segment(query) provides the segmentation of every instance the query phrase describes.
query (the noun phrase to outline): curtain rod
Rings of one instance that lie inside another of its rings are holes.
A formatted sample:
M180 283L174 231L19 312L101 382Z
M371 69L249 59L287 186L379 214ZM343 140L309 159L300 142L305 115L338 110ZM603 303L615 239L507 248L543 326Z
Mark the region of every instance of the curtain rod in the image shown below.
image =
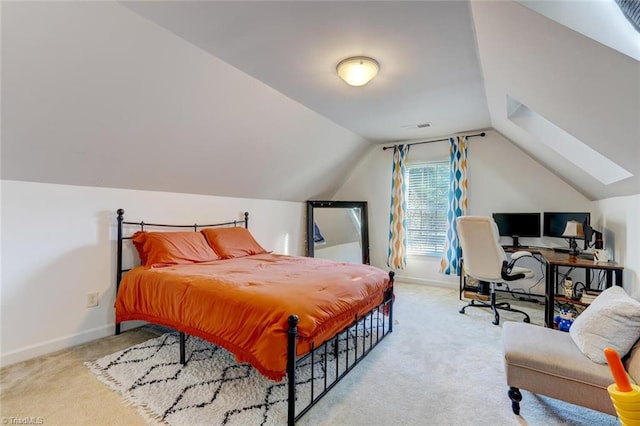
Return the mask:
M433 140L429 141L415 142L414 143L402 144L403 145L409 145L407 146L422 144L437 142L444 141L448 141L449 139L450 138L445 138L443 139ZM466 136L468 137L466 138L476 137L478 136L483 137L487 134L485 132L481 132L481 133ZM386 146L381 149L385 150L393 148L398 145L401 145L399 144L395 144L397 145L387 146Z

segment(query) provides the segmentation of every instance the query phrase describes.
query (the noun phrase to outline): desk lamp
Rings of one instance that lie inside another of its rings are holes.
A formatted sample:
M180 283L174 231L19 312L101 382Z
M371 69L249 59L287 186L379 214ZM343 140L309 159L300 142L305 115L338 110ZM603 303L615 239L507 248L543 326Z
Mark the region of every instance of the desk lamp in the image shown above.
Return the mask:
M579 252L577 245L576 238L584 238L584 233L583 229L582 224L576 221L572 220L567 222L565 229L562 236L569 239L570 250L569 254L573 256L578 256Z

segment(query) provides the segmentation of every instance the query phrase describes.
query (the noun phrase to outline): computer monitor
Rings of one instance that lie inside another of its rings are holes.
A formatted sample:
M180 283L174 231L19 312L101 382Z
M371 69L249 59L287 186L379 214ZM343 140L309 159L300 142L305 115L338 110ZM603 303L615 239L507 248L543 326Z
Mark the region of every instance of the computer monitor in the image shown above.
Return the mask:
M540 213L493 213L493 218L498 228L500 236L505 236L513 238L513 247L519 247L519 237L540 237L541 231L541 217Z
M543 219L543 236L552 237L563 238L563 234L568 221L575 221L583 225L590 223L590 213L586 212L544 212ZM579 240L584 238L575 238Z

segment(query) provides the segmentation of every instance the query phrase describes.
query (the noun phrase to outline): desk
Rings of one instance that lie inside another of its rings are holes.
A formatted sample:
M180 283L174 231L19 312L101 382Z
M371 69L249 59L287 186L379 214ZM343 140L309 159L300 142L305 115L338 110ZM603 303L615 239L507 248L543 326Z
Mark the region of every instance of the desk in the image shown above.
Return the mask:
M597 263L593 261L570 255L566 253L561 253L548 249L537 248L528 250L534 253L539 254L544 260L546 264L545 283L546 281L545 294L545 326L553 328L555 297L556 286L558 279L558 267L562 266L574 268L582 268L586 270L586 274L585 285L586 289L590 289L590 273L591 269L602 270L606 271L606 281L605 288L609 288L614 284L613 277L615 272L615 285L622 286L622 278L623 266L614 263L606 262Z
M556 297L555 291L559 276L558 267L582 268L586 270L585 288L590 290L590 273L591 269L602 270L606 271L606 280L605 287L608 288L613 285L622 286L622 280L623 266L613 263L607 262L597 263L592 260L585 259L575 256L571 256L567 253L556 252L551 249L538 247L522 247L518 248L508 247L503 247L506 253L511 253L520 250L528 251L533 255L537 257L546 265L545 272L545 301L544 324L546 327L553 328L554 324L554 309ZM467 289L466 282L466 278L463 271L460 275L460 292L459 296L461 300L463 293ZM463 261L461 257L461 263L462 269L464 272Z

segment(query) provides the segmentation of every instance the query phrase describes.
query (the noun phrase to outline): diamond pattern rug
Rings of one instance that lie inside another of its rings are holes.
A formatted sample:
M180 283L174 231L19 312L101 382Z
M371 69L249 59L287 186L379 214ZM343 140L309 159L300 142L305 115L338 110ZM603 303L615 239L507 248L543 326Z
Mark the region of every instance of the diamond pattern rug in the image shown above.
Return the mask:
M179 364L179 335L174 331L85 364L101 381L123 396L126 402L137 407L140 414L151 424L188 425L282 425L287 422L287 378L278 383L265 378L248 364L238 364L232 354L225 350L201 339L189 336L186 342L186 365ZM306 405L310 398L311 382L314 381L315 395L324 386L325 366L327 364L327 386L335 380L335 376L344 372L348 353L349 363L353 364L356 336L355 328L339 336L337 364L334 351L331 347L314 356L313 365L310 358L297 364L297 404ZM357 334L358 356L376 340L376 329L371 335L369 327L360 326Z

